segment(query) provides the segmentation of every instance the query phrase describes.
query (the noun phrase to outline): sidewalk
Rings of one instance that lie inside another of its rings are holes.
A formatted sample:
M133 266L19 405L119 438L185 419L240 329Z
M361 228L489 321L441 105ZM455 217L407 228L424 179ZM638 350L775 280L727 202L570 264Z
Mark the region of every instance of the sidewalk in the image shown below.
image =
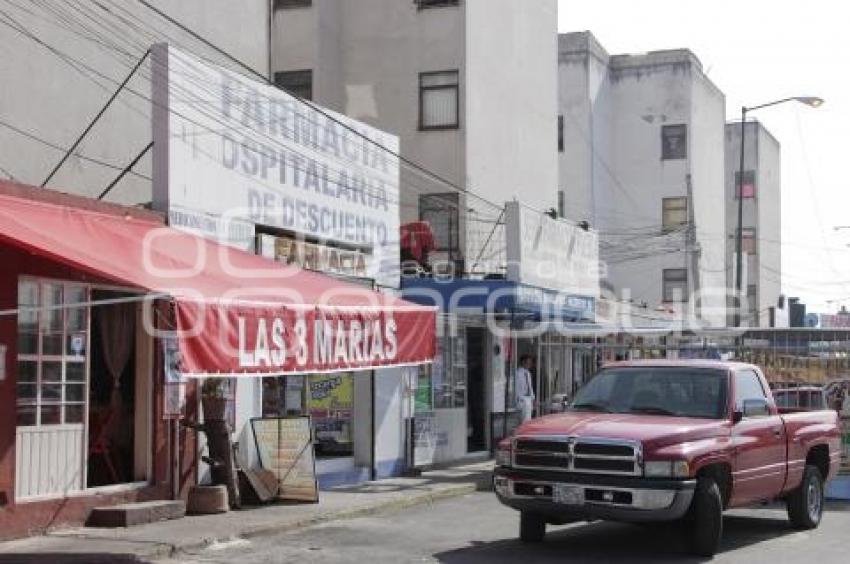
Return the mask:
M108 561L113 562L143 562L199 549L214 543L226 542L238 538L248 538L272 534L329 521L354 517L403 508L467 494L482 489L489 489L492 463L486 462L427 472L416 478L394 478L321 492L319 504L297 505L277 505L251 508L212 516L189 516L180 520L156 523L125 529L107 529L85 528L54 531L48 535L0 543L0 563L55 561L60 555L73 561L86 562Z

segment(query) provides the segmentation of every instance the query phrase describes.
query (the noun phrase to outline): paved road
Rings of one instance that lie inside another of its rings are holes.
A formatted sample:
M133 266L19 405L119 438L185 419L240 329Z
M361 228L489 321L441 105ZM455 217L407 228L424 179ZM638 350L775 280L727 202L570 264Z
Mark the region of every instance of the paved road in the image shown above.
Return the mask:
M606 523L580 524L551 528L543 545L527 546L516 540L517 514L499 505L491 493L478 493L428 506L366 518L334 522L277 536L214 546L197 554L183 555L167 564L212 564L236 562L243 564L288 562L309 563L364 563L438 562L452 564L497 563L599 562L697 562L687 555L686 547L674 527L646 527ZM783 509L765 509L729 512L725 520L726 528L722 552L715 560L719 562L824 564L850 561L850 507L830 507L819 530L803 533L790 530Z

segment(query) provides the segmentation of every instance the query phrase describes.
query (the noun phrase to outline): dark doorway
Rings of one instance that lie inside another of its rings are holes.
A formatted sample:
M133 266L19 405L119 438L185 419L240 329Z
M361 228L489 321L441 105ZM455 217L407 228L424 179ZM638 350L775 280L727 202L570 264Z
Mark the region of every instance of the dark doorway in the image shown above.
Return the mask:
M88 458L87 488L134 482L136 380L135 359L135 303L118 303L107 305L99 305L92 308L91 323L91 351L90 360ZM94 302L126 297L126 294L110 291L94 290L91 298Z
M472 327L466 329L467 347L467 378L468 382L467 399L468 452L478 452L487 450L486 435L486 425L487 417L486 402L487 398L486 387L486 370L485 353L486 333L484 328Z

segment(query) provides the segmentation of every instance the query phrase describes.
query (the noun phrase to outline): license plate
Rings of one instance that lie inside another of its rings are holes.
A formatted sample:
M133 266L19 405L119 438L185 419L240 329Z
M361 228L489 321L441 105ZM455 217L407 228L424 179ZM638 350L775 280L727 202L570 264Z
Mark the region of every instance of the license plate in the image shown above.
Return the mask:
M583 488L569 485L559 484L553 485L553 502L568 505L582 505L584 502L584 493Z

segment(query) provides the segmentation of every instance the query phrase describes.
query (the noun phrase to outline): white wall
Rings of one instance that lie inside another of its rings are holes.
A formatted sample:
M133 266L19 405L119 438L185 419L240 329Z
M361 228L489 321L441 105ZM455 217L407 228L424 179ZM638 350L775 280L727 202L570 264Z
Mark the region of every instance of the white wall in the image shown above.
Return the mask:
M169 41L226 66L235 66L221 56L136 2L120 2L109 15L92 3L50 3L50 7L71 20L65 22L39 4L22 3L30 13L12 5L3 8L22 26L65 56L77 60L72 64L5 25L0 26L0 73L5 87L0 90L0 119L64 149L69 147L103 105L147 48L155 42ZM106 167L73 155L48 186L82 195L97 196L150 141L150 64L148 60L128 87L139 95L124 91L80 146L79 154L111 164ZM226 0L185 0L179 3L157 0L152 3L265 75L268 68L268 0L245 0L237 3ZM64 153L0 125L1 166L22 182L39 185ZM105 199L131 204L151 201L150 154ZM131 24L120 22L116 14L130 20ZM98 19L100 28L85 17ZM96 32L81 29L84 24Z
M781 206L781 145L765 128L761 126L758 139L758 150L759 160L757 184L758 224L758 257L759 262L758 277L758 325L764 327L769 325L769 307L775 307L781 292L782 253Z
M765 327L769 325L769 307L775 307L781 290L781 148L779 143L758 121L748 122L746 129L745 170L756 170L756 198L743 200L743 224L745 228L755 227L758 240L756 254L747 257L743 290L746 295L746 284L755 284L757 288L757 317L744 316L743 322L747 325ZM728 286L734 290L735 249L737 224L737 200L735 196L735 175L740 165L740 123L729 123L725 129L725 145L726 159L725 174L726 214L726 253L728 264Z
M663 125L686 124L690 128L691 73L689 64L683 63L645 67L646 57L615 56L608 76L611 83L611 142L609 155L599 155L600 160L607 161L607 173L595 178L597 209L601 230L621 232L635 230L638 234L631 238L610 239L618 246L613 255L603 252L603 261L608 256L609 278L620 291L629 290L633 298L646 302L653 308L662 301L662 270L668 268L685 268L686 254L669 250L684 248L684 234L678 233L660 236L662 221L662 198L685 196L689 160L661 160L661 131ZM643 252L649 255L637 260L623 261Z
M590 34L563 34L559 36L558 55L558 67L559 113L564 118L564 151L559 153L559 189L565 193L565 218L575 221L589 221L593 227L598 225L601 219L608 219L607 215L598 218L594 196L594 183L596 178L605 175L607 167L611 121L608 74L608 55Z
M703 298L701 306L708 324L725 325L725 255L723 237L726 219L715 211L723 208L723 128L725 97L704 75L698 60L688 49L659 51L646 54L609 56L590 33L579 32L559 36L559 110L565 117L565 151L559 156L560 184L566 195L566 218L590 221L599 231L603 242L600 254L607 269L607 282L613 285L621 297L647 303L651 311L662 302L663 270L669 268L690 268L684 232L662 234L662 198L686 196L688 174L693 187L697 239L701 250L698 279L701 288L714 287L719 290ZM689 139L688 158L678 160L661 160L661 130L664 125L687 124Z
M467 185L498 205L516 199L542 210L557 207L558 165L557 158L557 4L555 0L537 0L533 2L518 2L514 0L466 0L466 136ZM495 219L499 210L470 197L468 204L483 217ZM470 236L467 255L474 259L484 242Z
M713 326L726 326L726 242L718 234L726 233L726 215L718 212L724 208L726 190L724 170L725 154L721 149L724 145L725 96L699 71L693 77L691 108L691 171L693 187L697 243L700 247L699 271L701 291L701 311L704 321Z
M465 176L464 155L465 122L461 112L461 129L441 131L418 131L419 72L457 70L464 76L464 6L418 10L414 2L390 0L314 0L311 8L278 10L275 16L273 70L296 70L312 68L314 73L314 98L316 102L399 136L402 155L458 185L463 184ZM453 191L444 185L410 168L403 168L401 176L402 194L401 222L418 219L418 196L422 193ZM461 91L465 90L465 81L461 77Z

